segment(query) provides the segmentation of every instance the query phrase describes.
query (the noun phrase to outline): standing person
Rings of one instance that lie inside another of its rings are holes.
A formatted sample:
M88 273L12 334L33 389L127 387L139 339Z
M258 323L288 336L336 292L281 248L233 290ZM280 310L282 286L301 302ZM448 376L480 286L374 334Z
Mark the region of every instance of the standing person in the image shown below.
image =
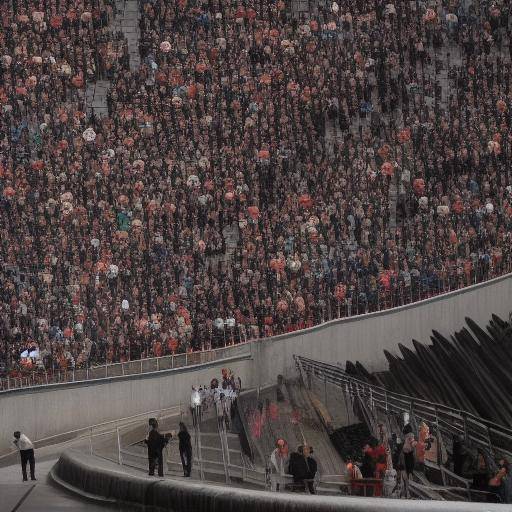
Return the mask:
M316 461L310 455L310 448L302 445L298 447L297 452L293 452L290 457L289 468L289 472L293 477L294 484L298 490L305 490L307 484L308 489L311 494L315 494L313 482L317 469Z
M35 465L34 448L33 444L27 436L19 431L14 432L14 438L13 442L16 446L20 453L23 481L28 481L26 468L28 462L30 466L30 470L31 480L34 481L36 480L35 473Z
M198 426L200 422L201 412L201 403L202 401L200 392L193 386L191 393L191 410L193 419L193 423L194 427Z
M179 422L179 431L178 435L180 456L182 463L185 478L191 476L192 462L192 450L191 437L186 426L183 422Z
M158 428L158 423L156 419L152 418L149 421L151 429L145 442L147 444L148 452L149 475L153 477L156 465L158 462L158 476L163 477L163 449L167 444L172 434L166 434L165 436L159 433Z
M410 425L406 425L403 430L404 440L399 459L399 468L401 471L401 479L403 484L402 493L406 498L410 498L409 483L409 479L414 470L415 464L415 459L414 455L417 442L415 439Z
M306 459L306 463L308 468L308 480L307 482L308 488L311 494L316 494L314 485L314 481L318 468L317 463L313 456L314 451L312 446L306 446L304 449Z
M283 491L285 484L285 476L287 472L289 462L288 445L284 439L278 439L276 446L271 455L270 459L272 464L271 485L271 491Z

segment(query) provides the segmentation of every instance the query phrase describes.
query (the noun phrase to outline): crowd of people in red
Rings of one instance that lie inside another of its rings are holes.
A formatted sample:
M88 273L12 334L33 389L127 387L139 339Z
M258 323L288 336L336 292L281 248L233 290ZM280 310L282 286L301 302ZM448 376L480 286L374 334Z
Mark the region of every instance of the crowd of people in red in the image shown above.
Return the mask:
M326 320L402 304L497 276L509 270L512 209L511 58L510 5L505 1L368 2L341 0L312 11L310 17L294 16L293 2L262 0L226 3L215 0L140 0L140 69L130 69L127 42L111 28L116 6L112 0L9 0L0 4L0 263L0 360L9 372L34 359L19 357L29 348L47 368L68 368L204 349L313 326ZM99 78L110 79L107 116L99 118L87 109L85 87Z

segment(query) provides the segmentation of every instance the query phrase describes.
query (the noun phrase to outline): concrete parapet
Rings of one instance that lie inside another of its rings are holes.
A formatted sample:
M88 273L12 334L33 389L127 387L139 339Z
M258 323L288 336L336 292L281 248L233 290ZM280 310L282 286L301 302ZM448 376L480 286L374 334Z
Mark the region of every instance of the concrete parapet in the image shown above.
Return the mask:
M67 489L77 492L90 498L94 496L107 501L142 505L154 511L169 510L176 512L231 512L239 510L246 512L258 511L273 512L451 512L505 512L510 506L478 503L395 500L380 498L362 498L318 496L257 491L171 479L157 479L122 471L120 467L97 458L72 451L62 455L50 474L57 483L64 484Z

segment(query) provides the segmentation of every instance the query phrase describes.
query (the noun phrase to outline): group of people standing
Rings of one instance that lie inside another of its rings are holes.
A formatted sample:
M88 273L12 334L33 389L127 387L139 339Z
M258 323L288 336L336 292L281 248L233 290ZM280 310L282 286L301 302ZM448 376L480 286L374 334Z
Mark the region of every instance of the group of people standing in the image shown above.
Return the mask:
M286 488L294 491L307 491L311 494L315 494L315 479L317 472L317 463L313 456L313 447L306 444L298 446L297 450L289 455L288 443L283 439L278 439L276 443L276 447L271 454L270 459L271 467L270 469L271 491L283 492Z
M158 467L158 477L164 477L164 456L163 451L169 442L173 437L177 437L179 444L179 451L184 473L184 477L190 477L192 468L192 448L191 437L184 422L179 422L179 431L176 436L169 432L165 434L160 433L158 422L154 417L149 420L150 430L144 442L147 446L149 470L149 475L154 476L156 467Z

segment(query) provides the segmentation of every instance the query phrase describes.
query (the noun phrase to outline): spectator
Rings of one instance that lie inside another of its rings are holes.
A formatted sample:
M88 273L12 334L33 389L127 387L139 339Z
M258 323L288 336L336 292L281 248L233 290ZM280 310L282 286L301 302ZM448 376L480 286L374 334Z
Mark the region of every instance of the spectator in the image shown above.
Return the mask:
M289 461L289 468L288 472L293 476L294 485L294 489L303 491L307 488L310 494L315 494L314 483L313 481L315 477L317 469L317 464L313 457L311 456L309 447L302 445L298 447L297 452L292 452Z
M180 421L179 426L179 431L178 435L179 441L179 446L180 456L182 463L185 478L186 477L190 477L192 468L192 450L191 437L184 423Z
M270 458L271 464L271 491L284 491L286 482L285 477L287 473L289 465L288 443L283 439L278 439L276 443L276 447L273 451Z
M31 480L34 481L36 480L35 473L35 465L34 448L33 444L27 436L19 431L15 431L13 444L14 443L20 454L23 481L27 481L27 462L29 463Z
M169 433L165 435L160 434L158 430L158 423L156 419L152 418L150 421L150 431L145 441L146 446L147 444L149 468L149 475L154 476L156 466L158 465L158 477L164 477L163 468L163 450L171 438L171 434Z
M310 327L330 319L401 305L509 272L512 223L511 142L511 51L509 29L497 20L508 18L511 6L499 0L470 14L461 0L430 7L412 2L383 5L342 0L337 11L326 9L297 22L282 1L225 5L221 1L183 3L160 0L139 3L141 68L129 71L126 40L109 26L114 14L113 0L62 0L57 3L1 2L0 65L0 256L4 265L0 271L0 359L12 377L36 369L63 370L211 348ZM86 87L99 78L109 78L108 115L102 119L88 113ZM37 347L40 357L20 357L30 347Z

